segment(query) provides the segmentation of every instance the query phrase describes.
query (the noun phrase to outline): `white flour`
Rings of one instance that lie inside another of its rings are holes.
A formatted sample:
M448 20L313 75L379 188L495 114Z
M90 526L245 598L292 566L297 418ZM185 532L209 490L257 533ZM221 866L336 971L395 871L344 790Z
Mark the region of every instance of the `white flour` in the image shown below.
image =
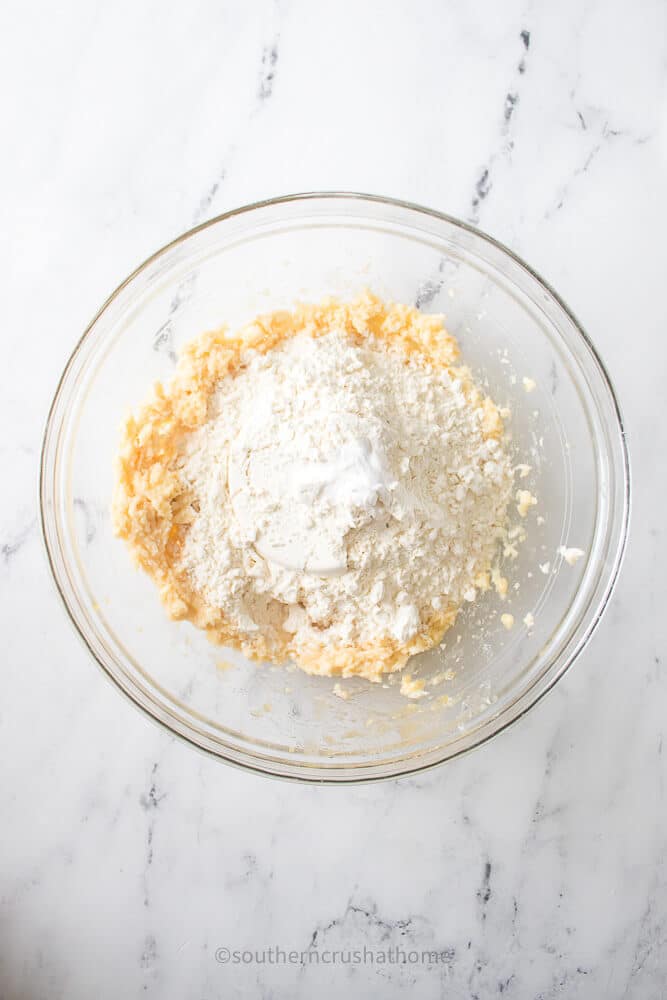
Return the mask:
M315 339L302 334L263 355L248 351L246 367L235 377L222 381L211 400L208 420L188 441L183 474L199 501L199 513L186 538L181 562L199 592L242 630L267 634L277 626L294 635L296 645L314 638L341 644L356 644L389 636L406 643L438 609L475 597L473 580L491 561L511 493L512 478L509 460L498 442L483 438L479 413L468 404L459 385L445 372L369 338L360 346L340 330Z

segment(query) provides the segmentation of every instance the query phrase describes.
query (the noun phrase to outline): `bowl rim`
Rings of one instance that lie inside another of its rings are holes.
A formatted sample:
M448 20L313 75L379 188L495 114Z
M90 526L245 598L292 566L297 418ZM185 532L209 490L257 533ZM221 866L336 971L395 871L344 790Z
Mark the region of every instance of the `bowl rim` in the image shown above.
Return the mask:
M585 647L599 624L612 596L627 549L632 502L631 470L626 427L613 381L600 355L576 315L547 280L521 257L499 240L468 222L447 213L409 201L388 196L345 190L297 192L248 203L215 216L185 231L149 255L109 294L87 325L74 347L59 377L45 421L40 452L39 475L39 503L41 536L52 579L68 619L90 655L107 678L135 708L160 728L206 756L240 769L264 776L300 783L341 786L396 779L428 771L472 752L511 727L535 707L567 672ZM91 647L76 619L61 586L49 537L46 510L48 448L53 419L68 376L84 344L101 316L135 278L161 257L196 234L232 218L270 207L309 201L319 199L379 204L408 211L446 223L481 240L507 256L549 294L568 319L592 356L612 404L623 462L617 470L622 476L622 502L613 557L602 592L589 606L590 619L559 667L540 690L530 696L527 702L509 718L494 727L493 719L475 735L472 742L443 757L385 773L376 772L385 765L374 763L367 766L374 773L342 773L347 765L326 773L310 773L308 768L281 771L235 758L209 746L203 745L191 736L174 728L134 697Z

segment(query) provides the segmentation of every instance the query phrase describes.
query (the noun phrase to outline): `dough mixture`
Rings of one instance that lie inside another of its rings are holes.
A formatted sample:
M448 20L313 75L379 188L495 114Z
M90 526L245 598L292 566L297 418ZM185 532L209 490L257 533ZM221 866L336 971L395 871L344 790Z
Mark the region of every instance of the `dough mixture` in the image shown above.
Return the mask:
M138 563L153 576L170 616L191 621L217 642L241 649L250 658L282 663L290 659L309 673L378 678L404 666L409 657L438 643L464 603L489 587L512 493L513 469L503 443L503 427L496 405L476 388L467 369L458 366L458 346L439 318L404 305L386 304L367 292L351 303L329 300L263 316L234 335L223 330L201 336L185 348L170 386L156 385L152 399L126 424L118 465L113 517L117 534L126 539Z

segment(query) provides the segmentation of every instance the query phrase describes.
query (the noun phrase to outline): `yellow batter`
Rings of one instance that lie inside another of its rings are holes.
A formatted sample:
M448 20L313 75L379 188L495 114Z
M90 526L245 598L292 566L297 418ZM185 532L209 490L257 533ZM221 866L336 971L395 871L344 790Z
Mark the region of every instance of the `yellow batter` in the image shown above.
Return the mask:
M196 503L179 474L184 439L207 420L208 401L220 380L234 377L243 364L243 355L250 348L262 354L299 333L315 338L341 327L357 342L370 335L400 347L408 354L419 353L433 366L442 368L461 381L468 404L479 410L484 437L500 438L504 429L496 405L475 387L467 370L456 365L460 353L455 339L446 331L441 318L402 304L387 304L367 292L348 304L331 298L317 305L300 305L292 311L277 311L260 317L233 335L223 328L200 336L184 348L174 377L166 388L157 382L150 399L124 426L117 464L117 477L113 505L113 521L116 534L125 539L138 565L154 579L168 614L174 619L189 620L216 643L238 648L249 658L280 663L292 659L307 673L345 676L360 675L376 681L385 673L402 668L411 655L434 646L455 620L459 607L448 605L434 613L407 645L388 637L362 645L332 648L325 642L314 641L309 648L293 649L291 633L278 631L278 639L242 632L226 619L224 609L210 606L193 588L189 577L177 569L181 547L190 525L197 516Z

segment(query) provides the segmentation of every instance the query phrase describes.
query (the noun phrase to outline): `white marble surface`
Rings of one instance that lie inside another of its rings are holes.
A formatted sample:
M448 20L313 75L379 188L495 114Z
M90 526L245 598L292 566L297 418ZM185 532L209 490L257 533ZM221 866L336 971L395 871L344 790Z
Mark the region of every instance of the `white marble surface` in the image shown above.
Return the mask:
M0 714L0 998L50 998L384 997L651 998L663 996L667 974L667 839L665 791L665 469L665 253L667 137L665 94L667 11L663 2L405 1L135 3L10 4L4 8L0 50L2 336L0 580L3 644ZM349 789L300 787L240 773L198 755L148 723L106 683L68 625L48 575L37 527L36 479L41 430L58 374L86 322L111 289L147 254L192 224L242 203L280 193L316 188L358 189L412 199L474 221L521 253L559 289L588 328L614 375L629 426L636 495L630 549L613 603L589 648L552 694L524 720L480 751L417 779ZM219 963L216 948L305 950L313 943L320 949L403 947L446 952L439 964L309 966Z

